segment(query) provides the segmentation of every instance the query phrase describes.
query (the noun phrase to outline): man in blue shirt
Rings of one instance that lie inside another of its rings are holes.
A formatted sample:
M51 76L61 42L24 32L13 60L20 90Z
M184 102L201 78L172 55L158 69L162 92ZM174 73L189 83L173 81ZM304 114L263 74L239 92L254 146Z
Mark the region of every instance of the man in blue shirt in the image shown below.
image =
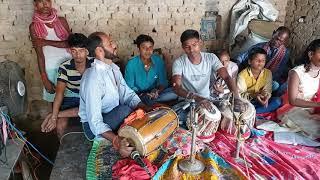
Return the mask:
M277 90L280 84L286 81L289 68L288 66L288 62L290 51L285 47L285 43L286 43L290 36L290 31L287 27L281 26L273 33L272 39L268 42L259 43L253 46L247 51L244 52L238 55L236 59L238 65L240 70L245 68L248 64L248 55L251 50L252 49L257 47L262 48L267 52L267 55L266 68L272 71L273 81L273 90Z
M98 136L102 137L109 140L113 143L114 148L119 150L120 155L123 157L128 157L133 149L133 147L130 147L128 141L117 136L113 131L117 131L123 121L132 111L134 109L138 107L148 110L148 109L141 101L137 94L131 89L127 85L120 71L118 66L111 61L117 57L117 46L108 35L102 32L95 32L89 36L87 47L91 56L95 57L95 61L92 65L83 75L80 87L80 100L79 115L83 124L84 131L87 137L91 140Z
M147 35L142 34L137 37L136 42L140 55L136 56L129 60L126 66L125 73L125 79L129 87L134 90L145 104L152 105L157 102L163 102L173 100L177 98L177 95L174 93L172 88L168 88L168 83L166 71L165 66L163 59L159 56L153 53L154 41L151 37Z

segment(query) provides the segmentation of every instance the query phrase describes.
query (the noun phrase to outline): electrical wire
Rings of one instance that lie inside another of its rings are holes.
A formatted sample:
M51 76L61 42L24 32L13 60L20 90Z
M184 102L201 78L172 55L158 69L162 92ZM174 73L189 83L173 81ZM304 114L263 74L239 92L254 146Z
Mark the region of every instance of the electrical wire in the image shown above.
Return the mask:
M24 150L28 152L25 155L26 158L28 154L30 154L32 158L36 160L37 164L35 168L33 169L32 174L33 172L33 177L37 180L38 180L38 178L36 174L36 169L41 165L41 161L36 157L33 154L30 149L28 145L26 146L24 146ZM19 137L17 133L18 132L14 132L16 137L18 137L16 138L22 142L22 143L26 144L26 142ZM13 141L18 145L15 141L11 133L10 134L10 135ZM29 178L31 174L30 172L28 179L29 179Z
M34 156L29 147L30 146L25 146L24 149L26 149L29 154L39 163L40 163L40 160L36 157ZM16 132L15 133L17 137L21 142L26 143L26 142L22 140L22 139L18 137L18 136Z
M12 134L12 132L11 134L9 128L8 131L10 133L8 133L13 143L14 142L18 147L20 145L16 142L15 138L16 139ZM17 136L17 134L15 133L16 138Z
M13 125L12 124L10 120L10 117L8 115L1 111L1 115L2 114L9 125L20 137L23 140L29 145L38 153L39 153L40 156L46 160L49 164L54 165L54 163L48 158L44 155L31 143L27 140L25 139L20 130L19 130Z
M23 179L29 180L32 175L29 170L28 177L25 177L24 171L24 167L23 169L24 165L22 164L26 164L27 166L27 168L29 168L31 164L30 163L28 159L27 158L26 152L23 151L26 151L25 147L24 147L21 153L23 158L24 158L23 161L21 157L19 157L20 161L19 159L20 168Z
M36 180L38 180L38 178L36 174L36 170L39 166L40 168L41 163L40 163L34 168L33 172L33 176L34 176Z
M37 161L37 164L35 168L34 167L32 174L33 172L33 177L37 180L38 180L38 178L36 174L36 170L39 166L40 168L41 162L37 157L35 157L28 146L25 146L25 148L30 155ZM23 140L18 137L18 139L22 141L23 143Z
M36 167L33 169L32 174L33 172L33 177L37 180L38 180L38 178L36 174L36 170L39 166L40 168L41 162L37 157L35 157L28 146L26 146L27 153L31 155L37 162Z
M60 139L60 144L61 144L64 137L71 134L82 134L85 132L71 132L64 134Z

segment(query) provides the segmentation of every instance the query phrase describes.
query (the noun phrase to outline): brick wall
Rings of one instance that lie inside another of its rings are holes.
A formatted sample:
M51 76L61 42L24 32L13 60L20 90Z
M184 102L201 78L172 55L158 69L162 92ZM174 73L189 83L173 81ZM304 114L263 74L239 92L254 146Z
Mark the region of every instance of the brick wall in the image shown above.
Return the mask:
M222 1L218 0L115 0L54 0L54 5L58 10L60 15L66 17L73 32L81 32L87 35L95 31L102 31L110 33L118 45L120 57L125 61L133 54L137 53L136 47L133 45L133 41L139 34L143 33L151 35L154 39L156 48L163 48L167 50L173 59L180 55L181 51L179 39L182 32L188 28L200 29L200 22L206 10L211 10L218 11L222 18L222 37L226 36L228 29L228 21L229 13L234 3L238 0L226 0ZM41 99L41 86L35 53L30 42L28 27L30 23L33 10L32 0L0 0L0 61L7 59L18 62L26 71L26 77L28 85L29 95L29 100L37 99ZM274 3L280 11L279 21L284 22L285 12L286 0L279 0Z
M320 26L319 28L320 21L319 12L320 4L320 0L288 0L287 12L285 25L291 29L292 33L291 42L289 43L292 50L291 53L291 59L294 60L300 57L306 47L312 40L320 38Z

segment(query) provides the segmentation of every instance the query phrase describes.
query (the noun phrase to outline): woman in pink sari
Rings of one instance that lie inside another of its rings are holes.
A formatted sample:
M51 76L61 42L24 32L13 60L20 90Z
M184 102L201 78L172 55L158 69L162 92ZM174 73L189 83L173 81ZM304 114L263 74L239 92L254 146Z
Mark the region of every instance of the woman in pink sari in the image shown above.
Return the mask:
M303 64L298 66L294 68L289 72L288 85L288 101L289 105L284 105L288 108L280 113L278 110L278 118L286 125L299 131L300 131L307 136L313 139L317 139L320 138L320 114L318 109L320 108L320 97L319 99L320 91L319 83L320 79L320 39L316 39L310 43L305 52L302 59Z

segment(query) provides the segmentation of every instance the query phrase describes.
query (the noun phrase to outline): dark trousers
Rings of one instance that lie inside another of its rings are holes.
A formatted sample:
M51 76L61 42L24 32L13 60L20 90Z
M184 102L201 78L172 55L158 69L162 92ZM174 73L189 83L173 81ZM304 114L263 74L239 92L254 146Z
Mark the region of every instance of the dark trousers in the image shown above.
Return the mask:
M132 112L132 109L126 105L120 105L116 107L108 113L104 113L102 114L103 118L103 122L109 125L113 132L117 132L117 131L123 122L126 117ZM83 128L83 130L85 134L89 140L93 140L95 137L91 130L88 122L84 122L83 124L82 122Z

